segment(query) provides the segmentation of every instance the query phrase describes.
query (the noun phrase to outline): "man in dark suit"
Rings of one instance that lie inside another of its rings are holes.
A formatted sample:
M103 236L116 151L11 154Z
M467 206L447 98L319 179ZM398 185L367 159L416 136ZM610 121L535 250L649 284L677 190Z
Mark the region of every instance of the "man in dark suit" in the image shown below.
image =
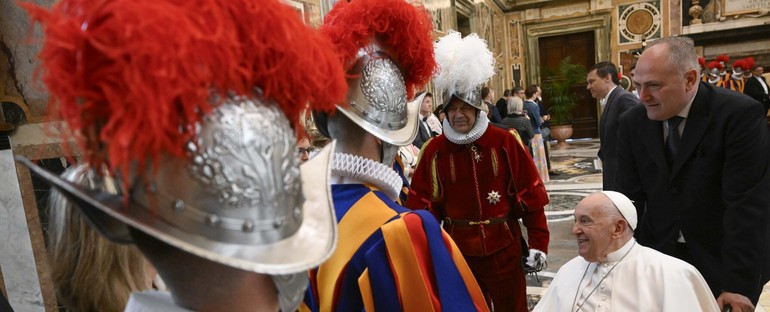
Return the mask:
M436 117L432 115L432 94L428 91L420 105L420 117L418 120L418 131L416 136L412 143L414 145L419 149L431 138L439 135L441 130L440 126L436 125L438 122ZM433 122L436 130L435 132L429 123ZM430 121L431 118L436 119L435 121Z
M508 100L511 96L512 94L510 89L505 89L502 97L496 102L495 107L497 108L498 112L500 115L501 119L505 119L508 115Z
M600 144L598 155L602 162L603 190L616 190L615 177L617 165L617 138L618 120L621 114L633 107L639 104L638 98L631 93L623 89L620 85L617 68L614 64L605 61L598 63L591 67L587 75L587 88L595 99L600 100L603 108L599 126Z
M769 109L770 111L770 95L768 95L770 92L770 88L767 83L765 79L762 75L764 72L762 66L755 66L752 70L752 77L747 77L744 88L744 94L745 94L753 98L759 102L762 103L765 109L765 115Z
M640 218L637 234L640 243L691 263L704 275L721 309L730 304L732 311L753 311L763 286L770 278L770 190L770 135L766 129L761 105L747 96L700 82L697 58L691 39L684 37L670 37L657 40L646 49L638 60L634 81L643 105L632 108L620 117L617 183L619 190L634 201Z

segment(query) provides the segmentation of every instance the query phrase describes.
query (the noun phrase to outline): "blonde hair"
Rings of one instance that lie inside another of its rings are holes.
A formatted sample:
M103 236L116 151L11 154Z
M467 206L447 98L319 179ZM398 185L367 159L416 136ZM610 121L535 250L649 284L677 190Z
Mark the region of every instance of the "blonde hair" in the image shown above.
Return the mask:
M138 249L132 245L121 245L108 241L95 231L61 193L52 188L49 203L50 203L48 237L48 249L50 260L52 278L59 303L68 307L73 311L81 312L98 311L123 311L131 292L150 289L150 279L146 274L146 260ZM80 165L66 169L62 175L63 179L85 187L113 193L117 193L113 183L96 183L100 178L107 182L113 182L109 177L98 177L88 166Z

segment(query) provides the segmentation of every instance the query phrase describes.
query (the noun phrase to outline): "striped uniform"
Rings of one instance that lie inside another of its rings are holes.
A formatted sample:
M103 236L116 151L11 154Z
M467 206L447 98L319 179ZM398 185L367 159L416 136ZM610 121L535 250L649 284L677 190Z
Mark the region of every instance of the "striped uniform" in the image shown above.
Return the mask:
M333 199L338 221L339 237L338 247L333 256L318 268L310 272L310 284L302 310L324 311L487 311L484 298L463 257L453 242L428 211L411 211L398 205L377 189L363 184L332 185Z

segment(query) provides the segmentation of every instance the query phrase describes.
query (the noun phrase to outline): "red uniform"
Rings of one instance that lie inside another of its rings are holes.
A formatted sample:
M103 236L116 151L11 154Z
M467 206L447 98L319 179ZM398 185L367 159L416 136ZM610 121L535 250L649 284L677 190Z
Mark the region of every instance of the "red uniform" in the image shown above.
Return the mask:
M547 253L549 234L543 208L549 202L544 185L530 156L512 133L490 125L480 138L468 145L460 145L450 142L443 134L430 140L425 145L412 179L412 184L406 206L413 209L429 209L437 219L444 221L444 227L459 247L487 298L493 302L497 311L526 311L526 283L521 261L521 231L517 219L521 218L527 229L530 247ZM528 208L522 209L515 203L523 201Z

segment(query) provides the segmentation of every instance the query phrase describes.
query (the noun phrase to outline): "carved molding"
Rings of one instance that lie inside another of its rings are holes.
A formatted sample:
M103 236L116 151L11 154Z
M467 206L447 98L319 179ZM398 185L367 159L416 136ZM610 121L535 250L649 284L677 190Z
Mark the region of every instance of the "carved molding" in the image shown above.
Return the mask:
M596 60L609 60L611 51L610 42L610 33L611 29L607 27L612 21L610 12L599 14L547 22L529 23L523 26L525 49L527 54L526 61L526 80L529 83L536 83L540 81L540 63L538 47L538 41L540 37L562 35L587 31L594 31L595 37L595 48L597 53Z

